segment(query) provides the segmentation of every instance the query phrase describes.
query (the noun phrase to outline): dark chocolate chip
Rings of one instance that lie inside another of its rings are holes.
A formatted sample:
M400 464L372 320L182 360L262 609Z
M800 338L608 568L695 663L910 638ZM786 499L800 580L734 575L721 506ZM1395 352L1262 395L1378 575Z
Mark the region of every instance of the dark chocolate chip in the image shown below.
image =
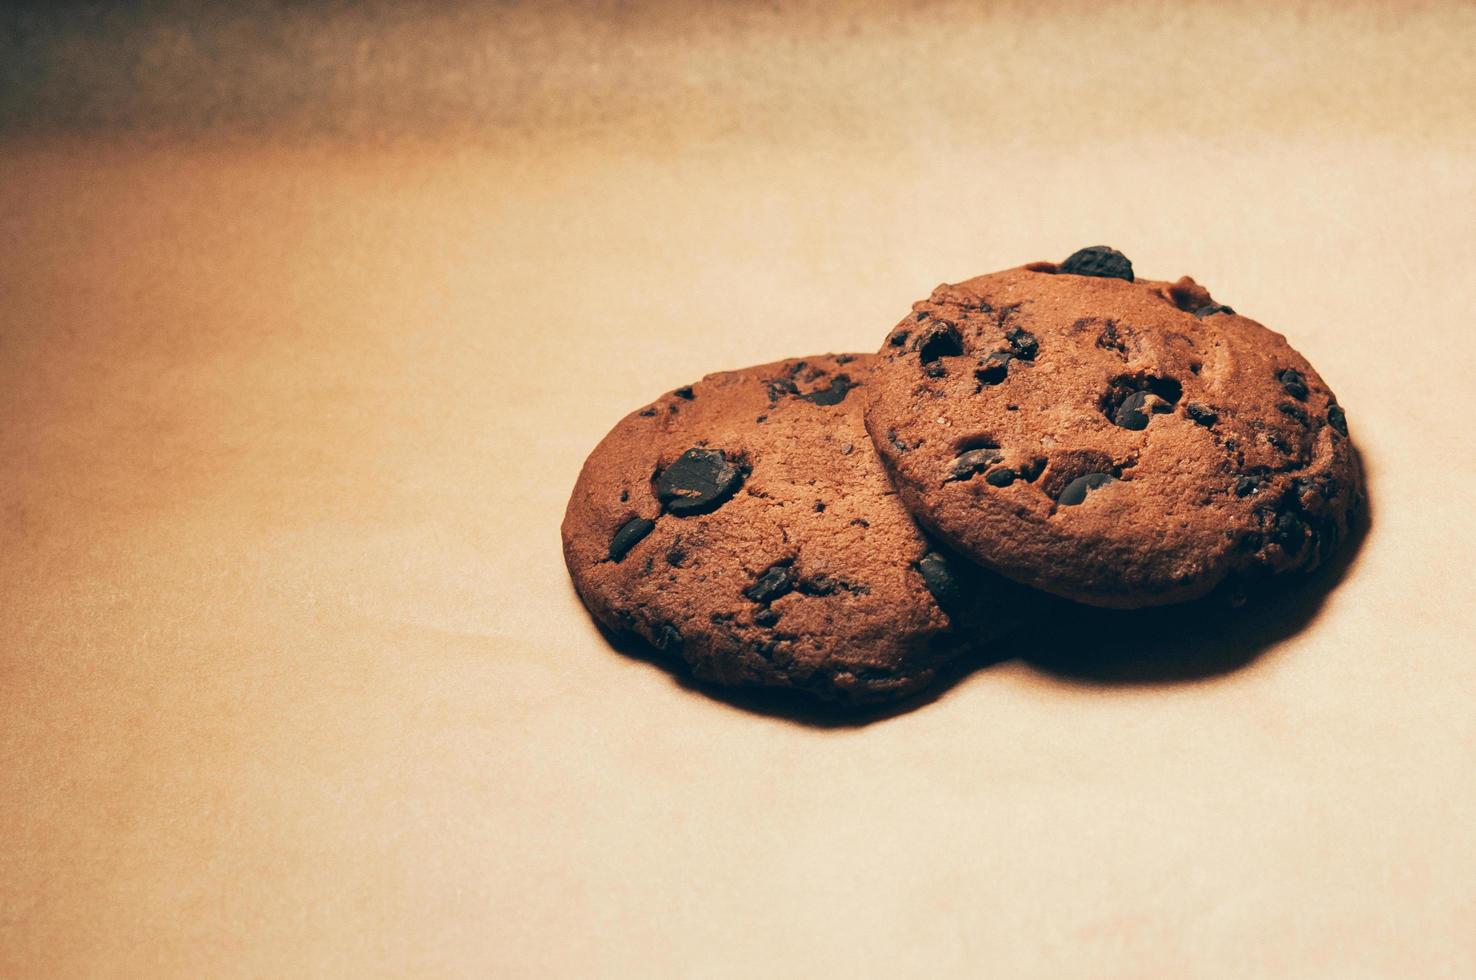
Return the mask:
M609 549L609 558L617 563L623 560L627 553L655 527L654 521L637 517L628 521L615 532L611 539Z
M826 511L826 506L824 502L818 500L814 502L813 509L816 513Z
M1345 413L1341 406L1332 403L1327 410L1327 421L1330 426L1339 433L1344 436L1348 436L1348 431Z
M1295 555L1300 552L1305 542L1308 530L1306 525L1294 512L1284 511L1278 515L1272 536L1272 540L1281 545L1288 554Z
M950 468L950 475L948 479L956 481L967 480L1001 458L994 448L978 448L961 453L954 461Z
M790 395L795 395L799 392L794 381L789 378L779 378L768 381L768 396L771 403L777 402L780 398Z
M889 341L890 345L896 347L900 347L905 344L909 336L909 332L905 330L898 330L892 334Z
M1016 327L1007 332L1005 336L1010 345L1015 356L1020 359L1029 361L1034 359L1038 353L1039 345L1038 340L1034 334Z
M1114 481L1113 477L1107 473L1095 472L1078 477L1067 484L1063 489L1058 499L1059 504L1067 506L1079 505L1086 499L1088 492Z
M934 361L927 363L924 367L924 373L928 376L934 378L939 378L945 376L947 372L944 364L940 361Z
M833 378L827 388L797 396L818 406L829 406L837 404L844 400L848 392L856 386L846 374L840 374Z
M937 552L929 551L915 565L923 579L926 587L940 607L946 611L957 606L961 591L949 566L947 559Z
M1261 478L1253 476L1245 476L1238 479L1234 486L1234 492L1237 497L1244 497L1249 495L1258 491L1262 482Z
M764 627L773 627L779 620L781 614L770 608L764 608L754 616L754 622L758 625Z
M983 363L983 367L975 371L975 376L978 383L978 389L997 385L1006 380L1008 373L1008 365L1014 355L1007 351L994 351Z
M672 393L677 397L688 400L693 400L695 396L693 392L692 386L688 385L677 389Z
M744 595L752 601L763 604L767 604L787 593L793 588L793 583L789 570L789 560L770 566L749 588L744 590Z
M938 321L931 329L926 339L921 341L918 348L919 356L922 363L929 364L942 357L959 356L963 354L962 340L955 326L945 321Z
M1319 559L1328 555L1334 550L1341 539L1342 533L1335 520L1325 517L1316 519L1309 519L1307 523L1314 552Z
M917 322L921 322L929 317L928 311L917 311L915 314L915 319Z
M1013 483L1016 478L1016 474L1014 470L1007 468L997 468L986 474L985 481L992 486L1001 488L1006 487Z
M1097 347L1108 350L1113 350L1126 359L1126 350L1125 345L1118 333L1115 321L1107 320L1104 324L1095 343ZM1077 320L1077 326L1081 326L1091 322L1089 319Z
M1218 420L1218 415L1213 409L1198 403L1187 403L1186 408L1186 413L1193 422L1204 427L1212 427Z
M1006 305L998 309L995 317L996 323L1001 329L1005 328L1009 320L1018 313L1024 303L1019 302Z
M1170 412L1182 394L1182 387L1175 378L1140 375L1120 375L1113 379L1109 388L1098 401L1103 411L1112 422L1120 427L1135 430L1145 429L1150 421L1150 415Z
M664 556L668 564L674 567L682 567L683 563L687 557L687 551L681 547L681 536L678 534Z
M620 502L628 502L629 498L629 489L622 489L619 495Z
M1132 282L1134 278L1131 262L1121 253L1107 246L1093 246L1078 250L1061 263L1058 269L1059 273L1087 276L1117 278Z
M1194 316L1199 319L1203 319L1209 316L1220 314L1226 314L1233 315L1235 311L1231 307L1221 304L1213 303L1208 305L1202 306L1194 311Z
M1019 474L1020 478L1028 482L1034 482L1041 474L1045 468L1047 461L1044 457L1036 457L1019 469Z
M755 418L756 424L762 424L767 421L768 417L767 414L761 414Z
M1278 373L1276 377L1286 393L1299 400L1306 400L1308 393L1308 389L1306 385L1304 376L1296 369L1288 368Z
M1324 475L1316 477L1300 477L1292 479L1291 488L1293 497L1298 499L1306 495L1316 495L1328 500L1332 499L1338 495L1338 487L1333 481Z
M869 594L869 587L830 576L822 573L809 579L803 579L796 582L795 587L800 593L808 596L821 597L828 596L840 591L844 591L854 594Z
M835 356L834 361L839 365L844 365L850 363L855 360L855 357L849 354L840 354Z
M653 644L658 650L679 655L683 646L683 637L674 625L668 623L661 626L656 632Z
M1298 405L1291 403L1279 403L1277 407L1279 411L1298 422L1304 426L1309 424L1309 416L1305 409Z
M1137 391L1127 396L1114 413L1112 419L1115 425L1130 430L1145 430L1149 422L1149 412L1144 408L1150 393L1144 391Z
M652 417L658 413L654 407L650 407L640 411L639 415L643 417Z
M855 518L850 521L850 525L862 527L864 529L870 527L869 521L862 518Z
M656 479L656 495L668 512L679 517L708 513L725 503L741 486L747 474L746 468L727 458L721 450L694 449L685 452Z

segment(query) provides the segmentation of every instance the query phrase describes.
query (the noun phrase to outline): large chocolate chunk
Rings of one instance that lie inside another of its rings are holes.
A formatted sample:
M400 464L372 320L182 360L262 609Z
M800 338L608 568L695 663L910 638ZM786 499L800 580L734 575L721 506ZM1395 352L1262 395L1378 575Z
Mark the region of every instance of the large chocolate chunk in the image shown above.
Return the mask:
M936 551L929 551L915 564L927 588L942 609L946 611L956 607L961 598L961 591L949 566L948 560Z
M656 479L656 495L667 512L679 517L691 516L711 512L731 498L741 486L746 476L746 468L731 460L720 450L695 448L687 450Z
M1058 268L1058 273L1088 276L1124 279L1129 282L1135 281L1131 262L1123 254L1107 246L1093 246L1078 250L1065 260Z
M613 534L609 548L609 558L617 563L623 560L627 553L653 529L655 525L653 521L637 517L626 522Z
M744 590L744 595L753 602L767 604L791 591L794 584L789 568L789 561L776 564L767 569L750 587Z
M1059 505L1072 506L1081 504L1086 498L1089 492L1115 480L1109 473L1096 472L1083 475L1073 480L1064 487L1058 499Z
M828 406L837 404L844 400L849 391L856 386L847 374L840 374L834 377L827 388L817 390L797 396L819 406Z

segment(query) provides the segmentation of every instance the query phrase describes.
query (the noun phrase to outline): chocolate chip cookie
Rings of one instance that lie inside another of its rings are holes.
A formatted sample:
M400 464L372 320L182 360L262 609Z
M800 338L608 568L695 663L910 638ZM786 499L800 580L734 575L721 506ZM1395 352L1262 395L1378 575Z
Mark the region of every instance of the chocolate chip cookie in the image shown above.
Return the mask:
M926 540L894 492L864 428L860 391L870 383L875 358L869 355L825 355L718 373L672 392L623 419L592 452L577 481L562 527L564 554L577 591L595 617L612 631L636 633L661 650L683 657L698 677L725 684L794 687L834 700L869 701L903 696L927 684L940 664L1003 626L1017 587L940 551Z
M929 528L969 557L1017 581L1078 601L1123 609L1198 598L1228 579L1313 569L1344 539L1363 495L1345 413L1318 373L1280 335L1224 306L1188 276L1172 283L1137 279L1127 258L1106 246L1083 249L1060 264L1040 262L940 287L890 332L868 391L867 426L908 508Z

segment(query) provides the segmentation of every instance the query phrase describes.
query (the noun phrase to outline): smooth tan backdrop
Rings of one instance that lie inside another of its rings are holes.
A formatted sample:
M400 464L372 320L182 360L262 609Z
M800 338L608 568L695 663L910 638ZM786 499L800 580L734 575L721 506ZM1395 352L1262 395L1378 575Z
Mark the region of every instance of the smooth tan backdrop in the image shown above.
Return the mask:
M1471 4L1137 4L500 7L254 3L227 14L188 4L9 14L0 102L0 974L8 976L605 976L1468 977L1476 974L1476 588L1473 584L1476 135ZM868 349L934 284L1103 241L1153 278L1194 274L1223 300L1287 334L1337 390L1367 469L1375 516L1356 556L1252 625L1172 632L1142 661L1130 635L1045 651L1033 630L914 710L850 726L776 702L720 700L602 642L566 583L557 526L582 457L623 412L706 372L800 353Z

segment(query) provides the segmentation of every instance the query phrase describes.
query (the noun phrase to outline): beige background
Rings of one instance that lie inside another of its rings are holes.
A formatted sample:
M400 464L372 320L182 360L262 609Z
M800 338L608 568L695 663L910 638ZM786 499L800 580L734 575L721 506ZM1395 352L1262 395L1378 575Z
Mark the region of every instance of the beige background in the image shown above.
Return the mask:
M228 16L165 3L130 14L14 12L0 49L0 813L0 976L397 975L610 976L1469 977L1476 974L1476 589L1473 585L1476 137L1473 5L1260 3L946 7L249 5ZM1196 276L1226 302L1288 334L1340 394L1367 469L1375 516L1358 552L1307 589L1227 624L1168 619L1156 642L1115 621L1064 639L1031 632L914 709L851 726L776 699L718 699L602 642L569 589L557 542L564 501L583 457L620 414L705 372L797 354L869 348L933 284L1099 242L1117 245L1150 277Z

